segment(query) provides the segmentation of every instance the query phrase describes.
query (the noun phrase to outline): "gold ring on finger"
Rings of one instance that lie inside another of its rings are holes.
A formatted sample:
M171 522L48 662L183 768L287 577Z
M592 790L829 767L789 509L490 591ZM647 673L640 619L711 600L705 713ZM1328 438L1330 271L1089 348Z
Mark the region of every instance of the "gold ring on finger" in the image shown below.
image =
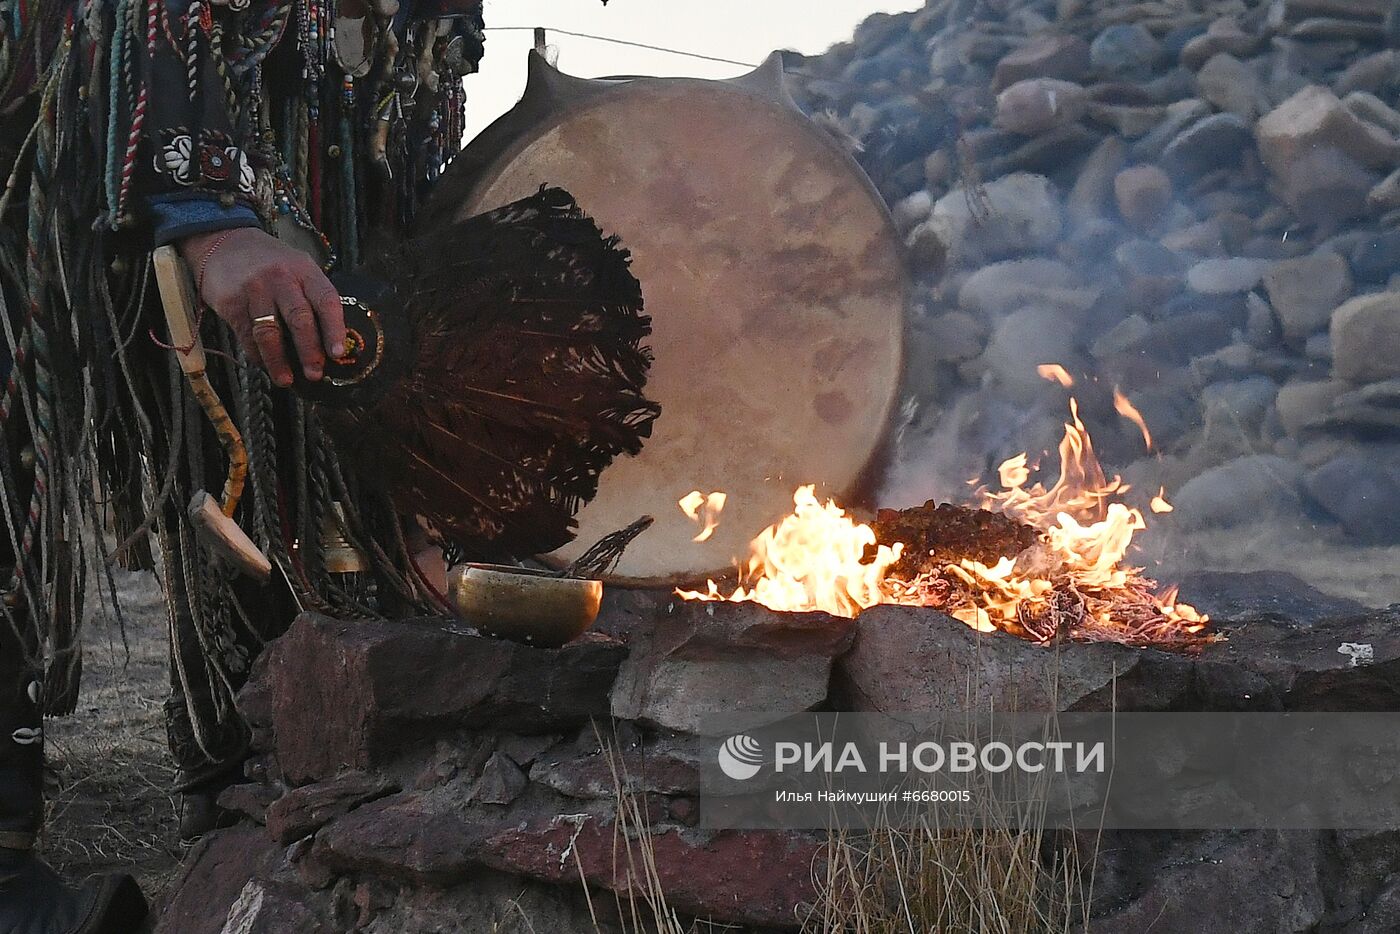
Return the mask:
M261 326L271 325L275 327L280 327L278 316L274 313L270 313L252 318L252 324L255 328Z

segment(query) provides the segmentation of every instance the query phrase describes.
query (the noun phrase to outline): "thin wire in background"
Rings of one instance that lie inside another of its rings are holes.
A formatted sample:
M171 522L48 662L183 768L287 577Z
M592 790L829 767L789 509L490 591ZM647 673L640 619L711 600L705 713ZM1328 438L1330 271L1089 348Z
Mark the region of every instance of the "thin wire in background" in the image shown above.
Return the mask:
M557 33L561 35L604 42L672 54L707 61L736 65L751 68L758 68L757 64L632 41L571 31L552 27L512 26L487 26L486 31L519 31L534 32L537 28L542 29L547 33Z

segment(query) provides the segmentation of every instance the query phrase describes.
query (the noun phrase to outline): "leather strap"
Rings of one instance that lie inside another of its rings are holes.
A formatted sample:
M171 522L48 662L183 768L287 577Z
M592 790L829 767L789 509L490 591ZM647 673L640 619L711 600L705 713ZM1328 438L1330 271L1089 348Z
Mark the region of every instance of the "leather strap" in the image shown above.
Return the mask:
M0 849L27 851L33 849L36 839L36 835L32 833L11 831L0 831Z

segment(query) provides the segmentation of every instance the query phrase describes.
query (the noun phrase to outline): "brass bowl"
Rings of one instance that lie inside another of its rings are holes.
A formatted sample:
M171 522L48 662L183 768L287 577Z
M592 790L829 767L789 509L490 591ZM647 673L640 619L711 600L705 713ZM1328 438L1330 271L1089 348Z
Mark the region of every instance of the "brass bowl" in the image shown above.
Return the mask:
M555 577L547 571L487 564L467 563L450 569L448 584L451 602L465 620L489 635L541 647L557 647L567 644L589 629L597 617L603 590L602 581Z

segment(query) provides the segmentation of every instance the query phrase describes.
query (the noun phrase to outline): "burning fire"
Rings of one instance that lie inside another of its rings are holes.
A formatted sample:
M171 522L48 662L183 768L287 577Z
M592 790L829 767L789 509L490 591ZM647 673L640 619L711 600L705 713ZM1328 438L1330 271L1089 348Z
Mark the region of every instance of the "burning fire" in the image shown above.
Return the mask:
M731 594L723 597L714 581L708 581L707 592L677 591L682 598L702 600L754 601L775 609L794 611L820 610L852 618L863 609L886 601L885 585L889 568L901 557L903 545L877 545L875 530L850 518L834 501L820 503L812 485L800 487L794 495L794 513L762 532L751 544L751 555L741 575L741 585ZM874 559L866 557L869 548L875 548Z
M1144 419L1139 411L1116 386L1114 392L1114 403L1115 409L1118 413L1132 422L1138 427L1142 435L1147 450L1152 450L1153 446L1152 436Z
M702 525L702 530L691 540L697 543L707 541L718 527L719 517L727 500L727 495L723 492L713 492L709 494L703 494L696 489L678 501L678 505L688 518Z
M1004 630L1041 642L1063 633L1090 640L1191 645L1205 640L1206 617L1176 598L1175 587L1161 589L1140 570L1123 563L1135 533L1147 527L1143 512L1121 501L1129 487L1118 478L1105 478L1074 398L1059 450L1059 475L1050 486L1035 481L1025 453L1009 459L998 467L999 489L977 488L976 505L1035 528L1037 544L1017 554L1005 554L989 565L967 557L906 579L890 572L907 547L902 543L880 544L873 528L851 517L833 501L819 502L811 485L798 488L793 513L754 538L736 588L727 595L711 580L704 591L677 591L684 599L759 603L782 612L820 610L849 618L878 603L936 607L980 631ZM1140 416L1118 392L1120 412L1137 423L1150 447L1150 435ZM1047 364L1041 374L1064 384L1070 379L1063 369ZM1153 512L1171 511L1162 490L1149 504Z

